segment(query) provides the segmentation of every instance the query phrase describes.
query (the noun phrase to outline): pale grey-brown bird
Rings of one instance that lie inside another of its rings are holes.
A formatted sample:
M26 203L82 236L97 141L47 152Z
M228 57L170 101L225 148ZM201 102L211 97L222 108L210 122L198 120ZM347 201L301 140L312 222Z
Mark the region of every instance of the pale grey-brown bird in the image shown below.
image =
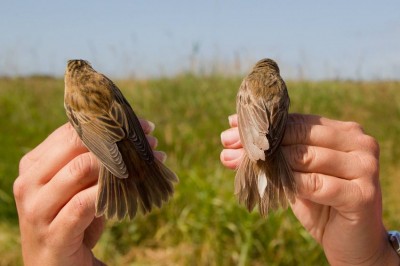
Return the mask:
M251 211L258 204L260 214L265 217L271 210L275 210L280 206L287 209L288 201L294 201L296 193L296 188L292 171L282 152L280 145L285 132L290 101L285 83L281 77L277 63L270 59L262 59L256 63L252 70L244 79L237 94L236 107L238 115L238 126L241 142L245 151L241 163L238 168L235 179L235 193L240 201Z
M86 60L69 60L65 71L65 91L64 104L68 118L87 148L98 158L101 163L99 174L96 208L96 216L105 215L106 219L115 218L120 221L126 216L131 220L136 214L139 207L144 213L150 212L153 206L161 207L162 203L167 201L172 195L174 190L173 183L178 181L177 176L155 157L138 119L130 105L116 85L104 75L95 71Z

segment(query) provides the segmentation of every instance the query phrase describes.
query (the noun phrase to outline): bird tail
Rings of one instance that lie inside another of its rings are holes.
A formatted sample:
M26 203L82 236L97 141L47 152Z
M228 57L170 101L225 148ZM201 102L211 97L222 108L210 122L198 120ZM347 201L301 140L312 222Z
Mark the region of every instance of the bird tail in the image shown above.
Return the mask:
M239 165L235 179L235 191L240 203L243 203L251 212L257 203L261 217L266 217L270 211L274 211L280 207L287 208L288 204L287 200L294 203L296 192L296 188L294 180L293 173L284 156L280 148L273 154L275 155L266 158L266 161L262 161L252 162L246 154L243 156L241 164Z
M130 162L126 163L129 173L129 178L120 178L115 176L103 166L101 166L99 176L99 186L96 207L96 216L104 215L108 220L115 217L120 221L126 216L132 220L135 216L139 207L144 214L150 212L154 205L160 208L163 202L167 202L172 195L174 191L173 183L179 181L175 174L156 158L150 161L146 161L140 158L139 155L133 147L129 147L120 149L124 158L129 158Z
M254 209L255 205L259 202L260 199L257 186L257 177L260 170L255 163L251 161L246 153L244 153L240 164L237 169L235 180L235 194L238 199L239 203L244 204L250 213Z
M281 181L281 185L280 185L283 189L284 190L284 194L288 200L292 203L294 203L297 192L296 184L294 178L293 172L284 155L281 148L280 148L276 151L275 158L277 166L277 176L279 176L279 180Z

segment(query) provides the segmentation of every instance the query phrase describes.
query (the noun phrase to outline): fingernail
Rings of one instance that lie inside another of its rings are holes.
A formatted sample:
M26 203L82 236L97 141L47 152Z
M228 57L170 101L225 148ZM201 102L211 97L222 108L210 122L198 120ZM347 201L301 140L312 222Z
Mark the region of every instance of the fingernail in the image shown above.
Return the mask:
M223 162L224 161L229 161L229 159L227 159L227 155L226 154L227 152L224 148L224 151L223 149L220 155L220 156Z
M156 149L158 145L158 139L156 138L154 138L154 147L151 148Z
M232 121L234 117L234 115L230 115L229 117L228 115L228 119L230 126L232 123Z
M227 133L228 132L224 131L220 134L221 143L225 146L227 144L226 141Z
M220 136L221 140L221 142L225 147L229 147L237 142L235 140L235 134L232 132L233 131L228 129L228 130L223 131Z
M153 132L155 128L155 124L153 122L149 121L148 122L150 132Z
M165 152L161 151L160 152L161 158L160 158L162 163L165 163L167 159L167 154Z
M241 155L240 151L236 150L222 150L221 155L224 161L230 161L237 160Z

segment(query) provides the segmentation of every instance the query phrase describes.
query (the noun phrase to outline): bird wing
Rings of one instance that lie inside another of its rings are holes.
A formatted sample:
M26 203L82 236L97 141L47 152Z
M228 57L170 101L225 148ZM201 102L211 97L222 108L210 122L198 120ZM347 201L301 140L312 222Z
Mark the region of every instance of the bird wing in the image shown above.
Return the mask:
M148 142L139 120L130 105L121 92L114 84L113 88L117 103L119 108L114 111L118 111L114 115L115 117L124 116L123 121L123 126L127 131L127 138L133 143L136 150L140 157L144 160L148 162L153 162L154 158L153 152Z
M273 97L279 97L279 99L272 100L270 106L270 131L267 137L270 143L270 150L268 150L268 155L273 154L281 144L286 128L287 121L288 117L288 111L290 103L290 99L288 95L285 83L280 79L276 84L276 86L285 86L284 90L283 88L278 90L282 93L280 95L276 95Z
M251 86L256 86L260 84L249 82L246 78L242 83L237 96L237 108L240 139L251 161L265 160L265 150L268 154L272 154L280 144L285 129L287 117L287 111L289 102L276 100L266 99L260 96L254 95L254 89L251 89ZM286 108L283 112L282 108ZM280 86L281 84L274 83Z
M68 118L78 133L86 147L97 157L112 174L120 178L125 178L129 177L127 168L116 143L117 142L125 138L126 134L123 128L123 124L127 123L125 115L122 114L121 107L117 104L113 103L110 109L109 113L105 113L102 115L94 117L82 112L72 111L70 108L66 107Z

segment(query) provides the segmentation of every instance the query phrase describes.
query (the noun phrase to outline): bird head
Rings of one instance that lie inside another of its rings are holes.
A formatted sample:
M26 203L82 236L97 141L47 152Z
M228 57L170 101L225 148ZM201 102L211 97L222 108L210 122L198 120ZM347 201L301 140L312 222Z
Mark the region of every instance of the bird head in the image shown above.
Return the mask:
M254 67L253 70L261 69L262 68L270 70L276 72L278 75L280 72L279 68L277 64L274 60L267 58L266 58L258 61Z

